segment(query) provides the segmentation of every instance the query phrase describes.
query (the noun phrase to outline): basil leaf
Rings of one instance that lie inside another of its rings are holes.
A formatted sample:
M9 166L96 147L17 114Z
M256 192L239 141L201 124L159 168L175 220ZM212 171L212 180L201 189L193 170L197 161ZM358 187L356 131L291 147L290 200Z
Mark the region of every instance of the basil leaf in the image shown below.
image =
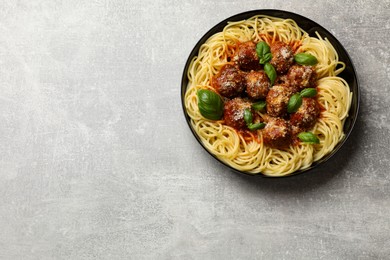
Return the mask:
M254 130L260 129L265 127L265 123L257 123L253 124L253 116L250 110L249 109L245 109L244 112L244 121L245 121L247 126L249 130L253 131Z
M270 53L270 48L268 44L266 42L262 41L258 43L257 43L256 47L256 51L259 58L263 57L265 54Z
M223 112L223 101L221 97L216 93L214 91L203 89L197 91L198 102L198 106L199 110L203 117L213 120L218 120L222 118Z
M296 112L301 105L302 103L302 98L299 93L295 93L297 94L292 95L289 100L287 107L287 111L288 113L292 113Z
M245 109L244 112L244 120L248 126L249 125L252 124L253 118L251 111L249 109Z
M263 51L264 45L263 43L265 42L259 42L258 44L257 42L256 48L256 52L258 57L261 58L263 55Z
M270 53L266 53L264 56L259 59L259 63L262 64L264 64L268 62L272 59L272 54Z
M264 66L264 70L270 80L271 84L271 86L273 85L276 79L277 75L275 68L269 63L267 61Z
M295 55L294 54L294 58L295 62L296 62L301 65L314 65L318 63L318 61L316 57L310 54L306 53L299 53Z
M314 88L306 88L304 89L300 92L300 96L303 97L313 97L317 95L317 90Z
M256 111L262 111L264 110L266 106L266 102L264 101L260 101L256 103L254 103L252 104L252 108Z
M298 134L298 138L303 142L311 144L319 144L320 142L318 137L312 133L310 132L302 132Z
M262 41L263 42L259 42L256 46L256 52L259 58L259 62L260 64L264 64L268 62L272 59L272 55L270 52L270 48L268 44L266 42Z
M248 125L248 128L253 131L254 130L256 130L264 128L266 125L265 123L254 123L256 124L252 124Z

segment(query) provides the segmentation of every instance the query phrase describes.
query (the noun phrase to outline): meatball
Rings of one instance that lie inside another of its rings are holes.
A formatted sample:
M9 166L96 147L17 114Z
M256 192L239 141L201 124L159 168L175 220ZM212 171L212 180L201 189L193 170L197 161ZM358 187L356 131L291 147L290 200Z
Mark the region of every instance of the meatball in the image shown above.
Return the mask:
M274 43L270 46L270 49L272 54L272 58L270 62L270 64L274 66L275 69L278 74L283 74L287 72L290 67L293 63L293 52L290 46L283 42L279 41Z
M294 130L294 133L297 134L300 132L305 131L313 127L316 122L318 117L319 117L320 111L319 105L318 105L317 101L313 98L303 98L302 103L298 110L295 113L291 114L290 121L291 124Z
M275 80L275 83L273 84L278 85L288 85L287 79L287 75L285 74L281 75L280 73L279 76L278 74Z
M270 86L270 82L267 76L264 71L252 71L246 75L246 91L249 97L253 99L265 99L269 90Z
M291 66L287 74L287 80L290 85L300 90L304 88L312 87L315 85L316 79L316 73L315 69L311 66L292 65L294 66Z
M293 89L290 87L286 85L274 85L269 91L266 98L266 107L268 115L275 117L284 117L287 113L287 106L290 98L294 93Z
M231 98L239 95L245 90L246 84L245 74L233 65L228 64L222 67L222 68L213 80L212 79L212 84L219 94L225 97Z
M242 129L246 127L246 123L244 119L244 110L247 109L251 110L251 103L244 99L238 97L225 102L224 107L224 118L225 124L238 130Z
M239 43L237 51L233 59L240 68L241 69L247 71L260 69L259 60L256 50L256 44L251 41L247 41L249 42Z
M292 140L291 130L290 126L286 120L279 118L274 118L270 117L265 127L262 131L263 141L267 146L274 148L285 148L289 146Z

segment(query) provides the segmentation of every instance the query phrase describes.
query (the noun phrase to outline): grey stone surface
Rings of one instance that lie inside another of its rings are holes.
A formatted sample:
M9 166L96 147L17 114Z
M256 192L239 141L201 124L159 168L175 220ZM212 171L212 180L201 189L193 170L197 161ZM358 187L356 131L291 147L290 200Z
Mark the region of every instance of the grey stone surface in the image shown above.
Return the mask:
M390 75L390 1L314 1L194 1L164 0L154 1L95 0L91 1L3 1L0 7L0 259L389 259L390 251L390 121L389 117L390 91L389 85ZM348 50L356 67L362 93L361 108L355 131L341 151L324 166L311 173L291 178L277 179L251 178L238 175L217 162L202 149L189 130L183 116L180 100L180 84L183 67L192 47L207 30L220 21L236 13L261 8L281 9L296 12L314 20L330 30Z

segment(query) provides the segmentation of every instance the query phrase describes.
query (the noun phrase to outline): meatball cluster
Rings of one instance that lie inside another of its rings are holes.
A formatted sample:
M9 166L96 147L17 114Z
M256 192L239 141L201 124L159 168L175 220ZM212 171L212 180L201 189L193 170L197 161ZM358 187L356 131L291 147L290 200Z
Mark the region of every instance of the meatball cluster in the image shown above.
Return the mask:
M291 96L305 88L315 88L317 77L314 66L310 66L300 65L294 62L294 53L290 45L281 41L277 41L269 45L272 57L269 62L274 68L277 74L277 78L273 87L263 67L259 62L259 58L256 51L256 43L252 41L238 43L236 52L232 58L232 62L222 67L218 74L213 77L211 83L214 88L221 96L225 98L223 119L225 124L237 130L242 131L248 130L244 117L244 111L248 110L253 114L256 121L260 121L266 123L265 127L261 132L264 144L270 147L280 149L287 148L292 142L295 136L301 132L309 130L315 125L320 114L320 108L315 97L313 98L303 97L301 106L293 113L289 113L287 108ZM266 104L265 111L254 111L252 104L259 101L265 101Z

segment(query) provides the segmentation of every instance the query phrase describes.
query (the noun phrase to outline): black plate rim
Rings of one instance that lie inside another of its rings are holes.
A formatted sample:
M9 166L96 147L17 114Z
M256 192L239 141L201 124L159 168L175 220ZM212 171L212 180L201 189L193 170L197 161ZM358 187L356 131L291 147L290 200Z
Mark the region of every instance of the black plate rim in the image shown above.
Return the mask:
M359 113L360 103L360 94L359 81L357 76L355 67L349 54L344 47L335 36L322 26L316 22L302 15L288 11L277 9L257 9L236 14L225 19L215 25L210 29L200 38L191 51L186 61L182 75L181 86L181 101L185 119L192 133L203 149L220 163L231 170L240 174L253 177L258 176L266 178L282 178L291 177L307 173L323 165L331 159L344 145L349 138L354 128ZM327 38L335 48L340 57L341 52L346 60L341 60L346 63L346 69L339 75L342 75L348 68L350 76L352 76L353 86L348 82L351 92L353 92L352 102L347 120L349 125L345 122L343 130L345 135L344 137L331 152L318 161L311 164L308 168L299 170L296 171L287 175L277 176L272 176L266 175L260 172L255 174L238 170L224 162L206 148L197 134L191 125L190 118L187 113L185 105L184 98L188 83L187 72L192 58L197 55L200 47L210 36L222 30L229 22L242 21L256 15L265 15L287 19L288 18L292 19L303 29L310 34L302 25L301 27L302 21L309 24L314 27L321 30L320 35ZM346 127L348 127L347 131L344 131Z

